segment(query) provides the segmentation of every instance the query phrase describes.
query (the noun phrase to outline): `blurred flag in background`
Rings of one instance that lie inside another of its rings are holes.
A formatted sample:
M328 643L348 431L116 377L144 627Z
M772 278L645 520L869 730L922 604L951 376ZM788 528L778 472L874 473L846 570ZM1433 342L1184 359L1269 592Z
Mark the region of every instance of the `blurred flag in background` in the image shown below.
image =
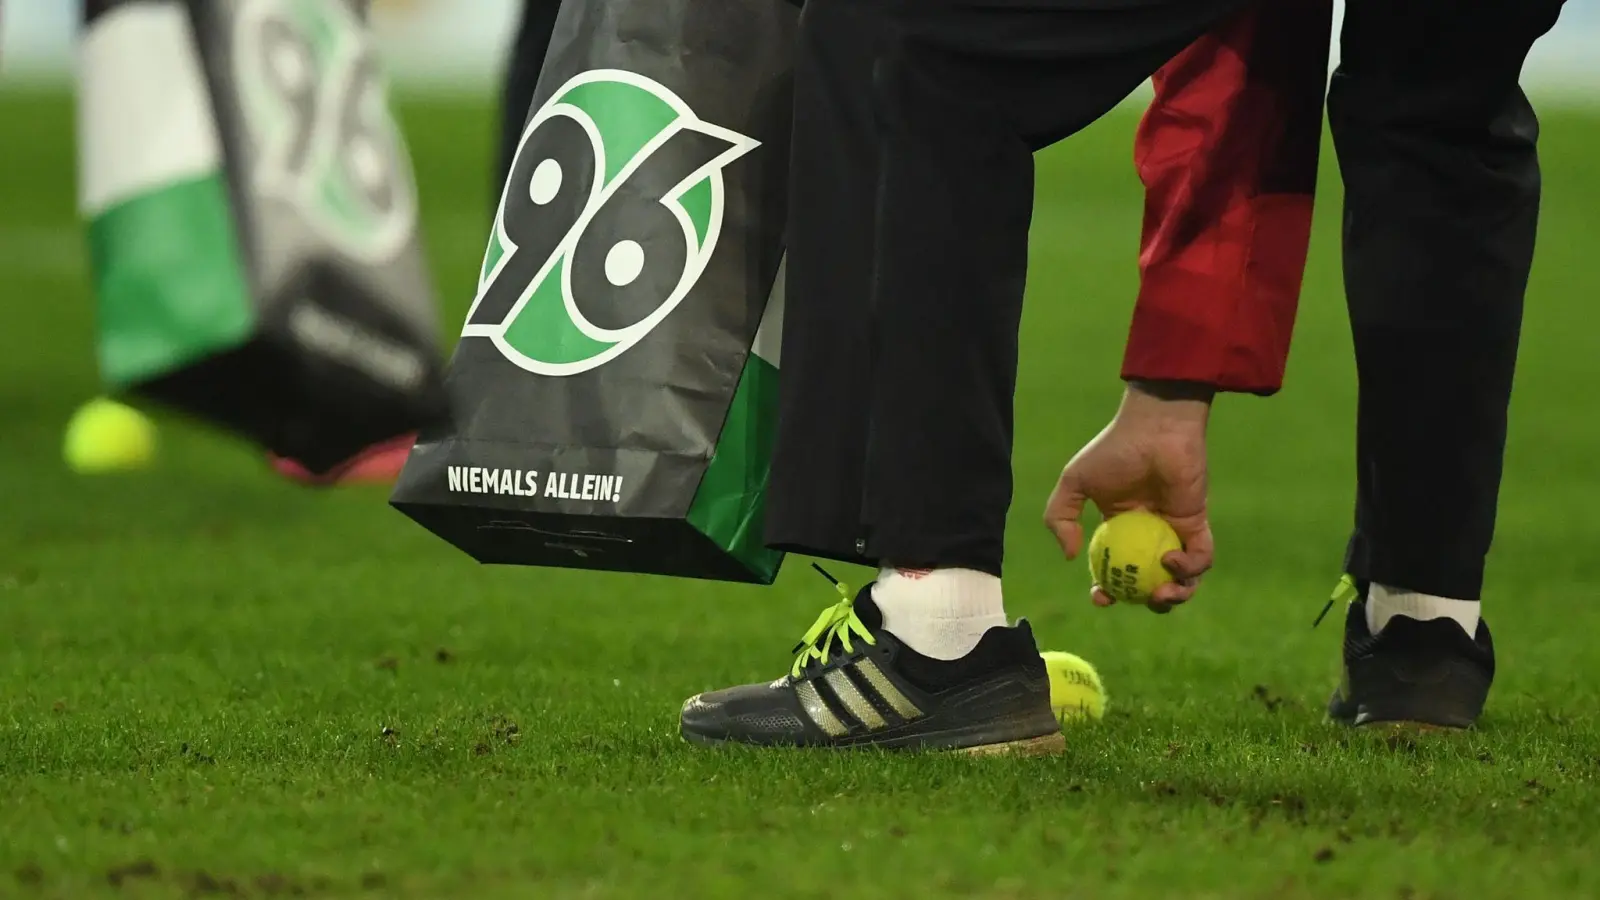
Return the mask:
M395 81L412 88L487 90L499 76L506 42L522 0L374 0L373 16ZM72 63L72 39L78 4L69 0L0 0L0 87L32 81L65 82ZM1600 0L1568 0L1560 25L1537 45L1528 65L1526 81L1532 91L1561 99L1600 104Z
M488 88L499 76L502 56L522 0L373 0L372 15L394 80L416 87L480 90ZM73 44L79 3L72 0L0 0L0 88L28 82L67 82L74 60Z

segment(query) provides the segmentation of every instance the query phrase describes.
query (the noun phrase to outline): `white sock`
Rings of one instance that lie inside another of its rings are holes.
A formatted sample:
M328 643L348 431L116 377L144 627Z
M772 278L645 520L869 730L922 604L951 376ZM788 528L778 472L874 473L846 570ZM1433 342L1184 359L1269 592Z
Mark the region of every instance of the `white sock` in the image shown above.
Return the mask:
M883 627L916 652L941 660L955 660L970 653L988 629L1007 626L1009 622L1004 612L1000 578L972 569L946 568L929 570L884 568L873 587L873 599L883 615Z
M1469 636L1475 636L1480 616L1480 603L1428 595L1374 583L1369 588L1366 605L1367 625L1372 634L1377 635L1395 615L1402 615L1421 621L1446 618L1456 621Z

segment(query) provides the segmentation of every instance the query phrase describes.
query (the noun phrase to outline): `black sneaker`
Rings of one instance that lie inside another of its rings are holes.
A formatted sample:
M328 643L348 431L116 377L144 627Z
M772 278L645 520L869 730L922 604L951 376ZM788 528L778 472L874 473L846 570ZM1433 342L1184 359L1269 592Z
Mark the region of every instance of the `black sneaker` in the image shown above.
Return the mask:
M698 745L737 744L842 748L863 747L1047 754L1064 750L1065 740L1050 704L1048 676L1028 623L989 630L969 655L949 662L916 653L882 628L882 616L871 597L870 584L852 601L846 588L839 586L844 599L823 613L796 649L797 657L789 673L773 682L735 687L701 694L687 700L681 713L681 735Z
M1492 639L1487 624L1480 619L1475 638L1469 637L1459 623L1448 619L1421 621L1405 616L1392 617L1377 636L1368 629L1365 599L1353 599L1348 606L1343 647L1343 676L1329 703L1329 716L1336 721L1353 726L1384 724L1454 729L1471 728L1480 716L1494 676L1495 666Z

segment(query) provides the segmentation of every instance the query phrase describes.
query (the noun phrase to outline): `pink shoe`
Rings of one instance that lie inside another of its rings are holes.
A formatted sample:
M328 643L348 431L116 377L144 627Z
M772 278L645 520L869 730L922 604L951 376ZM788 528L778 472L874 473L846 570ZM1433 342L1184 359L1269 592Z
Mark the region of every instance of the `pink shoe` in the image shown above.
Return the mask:
M304 485L321 487L352 484L392 484L398 477L416 438L415 434L399 437L370 447L334 469L321 475L315 475L296 461L268 454L273 469L281 475Z

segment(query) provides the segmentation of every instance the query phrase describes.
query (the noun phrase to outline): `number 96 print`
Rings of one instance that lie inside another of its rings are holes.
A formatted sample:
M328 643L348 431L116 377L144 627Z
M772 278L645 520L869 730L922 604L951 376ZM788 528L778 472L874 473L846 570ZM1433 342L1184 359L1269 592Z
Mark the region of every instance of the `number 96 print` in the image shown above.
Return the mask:
M248 127L257 148L253 182L262 193L288 202L338 250L366 264L388 261L405 249L416 230L416 191L402 138L390 112L381 63L371 34L353 6L343 0L240 0L234 22L234 71Z
M463 338L490 338L505 358L522 369L542 375L565 376L589 371L619 356L656 328L692 291L714 253L723 226L726 166L760 146L755 139L700 119L686 102L660 83L625 70L598 69L573 77L532 115L524 131L501 198Z

